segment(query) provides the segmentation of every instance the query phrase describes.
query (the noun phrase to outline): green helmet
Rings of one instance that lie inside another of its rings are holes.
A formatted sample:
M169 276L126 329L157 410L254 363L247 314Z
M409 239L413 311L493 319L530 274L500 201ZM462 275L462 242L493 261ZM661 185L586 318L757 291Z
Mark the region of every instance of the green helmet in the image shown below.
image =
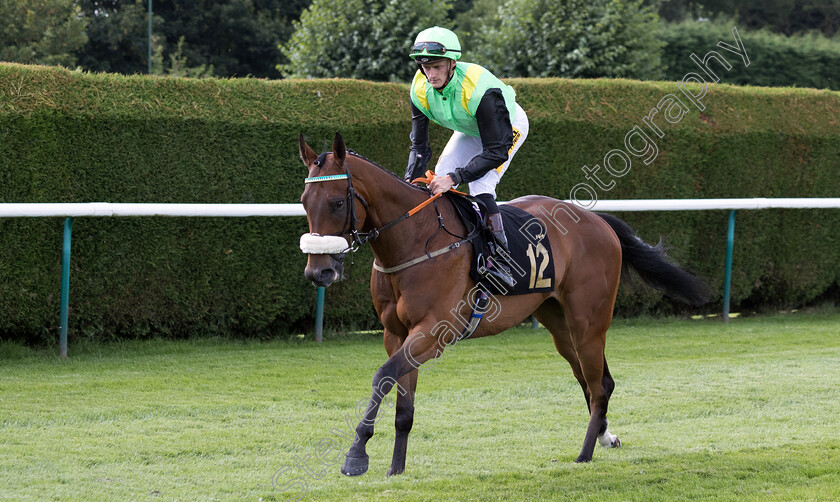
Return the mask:
M450 30L436 26L422 31L417 36L414 43L410 57L419 63L427 63L442 58L457 60L461 57L461 46L458 38L456 34Z

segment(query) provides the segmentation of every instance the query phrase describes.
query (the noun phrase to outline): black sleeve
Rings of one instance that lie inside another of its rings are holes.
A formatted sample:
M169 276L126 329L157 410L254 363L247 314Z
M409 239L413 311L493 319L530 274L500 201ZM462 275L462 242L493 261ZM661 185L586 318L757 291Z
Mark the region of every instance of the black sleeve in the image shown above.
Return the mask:
M479 179L492 169L499 167L508 159L508 153L513 144L513 136L509 113L500 89L494 88L488 90L482 98L476 112L476 118L483 149L481 153L475 157L465 166L457 169L450 175L456 184L467 183Z
M412 124L412 128L410 138L412 144L410 150L409 158L404 177L408 182L424 175L426 167L432 156L432 151L429 144L429 138L428 133L429 119L411 102Z

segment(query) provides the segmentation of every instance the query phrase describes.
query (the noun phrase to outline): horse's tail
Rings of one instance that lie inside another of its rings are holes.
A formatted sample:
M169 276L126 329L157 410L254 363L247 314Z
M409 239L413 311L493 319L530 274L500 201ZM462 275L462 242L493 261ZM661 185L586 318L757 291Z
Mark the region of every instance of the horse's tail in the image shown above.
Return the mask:
M608 223L618 237L621 244L623 258L622 263L623 268L632 267L648 285L689 304L697 306L705 304L708 300L711 292L708 286L699 278L687 271L669 262L661 241L655 246L651 246L638 237L628 224L611 215L600 213L595 213Z

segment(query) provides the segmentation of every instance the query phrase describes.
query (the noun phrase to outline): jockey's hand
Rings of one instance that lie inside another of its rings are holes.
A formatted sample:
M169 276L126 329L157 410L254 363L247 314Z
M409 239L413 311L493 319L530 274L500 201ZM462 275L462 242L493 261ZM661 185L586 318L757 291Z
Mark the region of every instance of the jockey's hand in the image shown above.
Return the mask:
M441 192L445 192L454 187L454 180L448 175L444 176L438 176L433 179L428 186L429 190L431 190L433 194L437 194Z

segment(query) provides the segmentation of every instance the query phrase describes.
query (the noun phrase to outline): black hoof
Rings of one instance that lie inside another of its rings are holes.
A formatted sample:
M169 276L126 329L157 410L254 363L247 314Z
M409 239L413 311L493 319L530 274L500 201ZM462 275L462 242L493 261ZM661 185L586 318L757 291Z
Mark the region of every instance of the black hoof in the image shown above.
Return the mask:
M584 463L591 462L591 457L588 458L581 455L575 461L575 463Z
M358 476L367 472L369 467L369 458L367 455L360 458L351 457L347 456L341 469L341 473L348 476Z
M400 469L396 470L394 468L390 468L388 472L387 471L387 476L390 477L390 476L402 474L404 471L404 469Z

